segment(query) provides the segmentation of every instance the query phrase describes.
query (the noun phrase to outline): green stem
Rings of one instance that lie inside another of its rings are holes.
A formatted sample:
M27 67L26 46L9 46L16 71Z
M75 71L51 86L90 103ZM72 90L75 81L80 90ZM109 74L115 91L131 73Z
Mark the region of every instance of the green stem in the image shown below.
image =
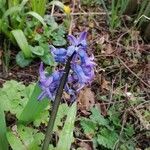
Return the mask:
M65 86L69 73L70 69L70 65L72 58L74 54L72 54L72 56L68 58L64 71L63 75L60 82L59 86L57 90L56 96L53 104L52 110L48 124L48 127L47 128L45 137L43 145L42 150L48 150L49 145L51 138L52 133L55 121L59 106L62 96L63 92L63 90Z

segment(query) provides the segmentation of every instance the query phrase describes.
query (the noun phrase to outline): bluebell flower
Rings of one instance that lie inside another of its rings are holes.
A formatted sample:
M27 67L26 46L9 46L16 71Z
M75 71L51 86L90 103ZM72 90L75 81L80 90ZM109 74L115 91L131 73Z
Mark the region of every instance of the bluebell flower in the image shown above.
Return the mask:
M94 55L89 56L87 52L87 44L86 40L87 32L83 32L79 35L78 39L72 35L68 35L68 39L71 45L66 49L62 48L57 48L53 47L51 48L51 52L56 62L63 64L65 64L68 58L74 53L74 55L71 62L71 68L70 73L68 77L68 80L64 89L66 93L68 93L71 97L71 98L73 102L76 98L76 94L85 86L91 84L91 83L95 76L94 72L94 68L96 64L94 61ZM49 99L54 100L60 81L61 77L63 73L63 70L58 70L53 72L50 76L46 76L44 71L43 68L43 64L41 63L39 71L40 77L39 84L42 90L42 92L39 97L40 100L44 98L44 97L48 97Z
M72 35L68 35L68 40L69 40L71 44L72 45L68 47L67 52L67 56L71 56L74 52L78 53L79 51L83 49L86 50L87 48L87 41L86 43L87 32L81 32L80 36L77 38Z
M39 86L41 87L42 91L38 98L38 100L42 100L45 97L50 98L48 99L54 100L57 88L58 88L61 76L62 76L62 73L59 71L54 71L50 76L46 76L44 71L43 68L43 63L41 63L39 70L40 77L39 82Z
M58 48L52 47L51 50L51 52L56 62L61 63L65 63L66 61L67 55L66 57L67 51L67 50L63 48Z

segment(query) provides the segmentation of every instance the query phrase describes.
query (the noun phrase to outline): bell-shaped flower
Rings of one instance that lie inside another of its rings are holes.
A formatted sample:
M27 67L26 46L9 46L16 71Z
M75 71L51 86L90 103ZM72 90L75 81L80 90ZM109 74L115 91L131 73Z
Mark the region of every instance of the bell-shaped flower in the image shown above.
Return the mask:
M43 63L41 63L39 70L40 77L39 80L39 86L41 87L42 91L38 98L38 100L42 100L45 97L50 98L48 99L54 100L57 88L58 88L60 80L62 73L60 71L56 71L49 76L46 76L44 71L43 68Z
M68 47L67 52L67 56L71 56L74 52L78 53L79 51L83 49L86 50L87 48L87 41L86 43L87 32L81 32L80 36L77 38L72 35L68 35L68 40L69 40L71 44L72 45Z
M65 63L66 62L66 58L67 50L63 48L58 48L52 47L51 50L51 52L56 62L61 63Z

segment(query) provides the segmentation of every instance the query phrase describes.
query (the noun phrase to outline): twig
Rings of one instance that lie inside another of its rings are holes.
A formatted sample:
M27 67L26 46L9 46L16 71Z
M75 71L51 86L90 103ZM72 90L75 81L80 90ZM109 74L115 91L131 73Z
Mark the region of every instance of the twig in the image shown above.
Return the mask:
M110 92L110 97L107 109L108 110L112 102L113 95L115 80L116 82L116 77L112 82Z
M69 34L73 33L72 32L73 20L73 15L69 14L69 15L71 18L69 29ZM73 0L73 2L72 13L74 13L75 5L75 0Z
M87 16L94 15L106 15L106 13L104 12L89 12L81 13L83 12L73 13L73 12L69 14L72 16L76 16L83 15ZM63 17L68 15L66 14L56 13L58 14L53 14L54 17Z
M51 11L51 16L53 16L54 12L55 5L53 3Z
M150 88L150 85L148 84L144 81L135 73L122 61L119 57L117 57L118 59L128 70L129 71L138 79L146 86L149 88Z

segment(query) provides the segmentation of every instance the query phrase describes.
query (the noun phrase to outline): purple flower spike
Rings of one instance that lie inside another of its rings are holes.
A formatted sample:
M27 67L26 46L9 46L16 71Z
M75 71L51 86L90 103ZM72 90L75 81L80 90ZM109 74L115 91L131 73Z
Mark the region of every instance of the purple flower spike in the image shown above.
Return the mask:
M94 71L94 66L95 68L96 64L94 61L94 55L89 56L87 52L87 41L86 43L87 32L82 32L77 38L72 35L68 35L68 39L71 44L68 48L64 49L65 48L57 48L53 47L51 48L51 52L56 62L63 64L65 64L66 63L68 58L74 53L71 63L71 69L65 88L64 87L65 92L69 94L71 98L71 101L74 101L78 92L87 85L90 85L95 76ZM45 74L43 67L43 63L41 63L39 70L40 77L39 84L40 88L41 86L42 92L38 98L40 100L44 98L44 97L48 97L49 99L54 100L55 98L56 92L60 83L61 78L63 74L63 69L59 69L54 71L51 75L47 76ZM59 68L59 67L60 66L56 67Z

